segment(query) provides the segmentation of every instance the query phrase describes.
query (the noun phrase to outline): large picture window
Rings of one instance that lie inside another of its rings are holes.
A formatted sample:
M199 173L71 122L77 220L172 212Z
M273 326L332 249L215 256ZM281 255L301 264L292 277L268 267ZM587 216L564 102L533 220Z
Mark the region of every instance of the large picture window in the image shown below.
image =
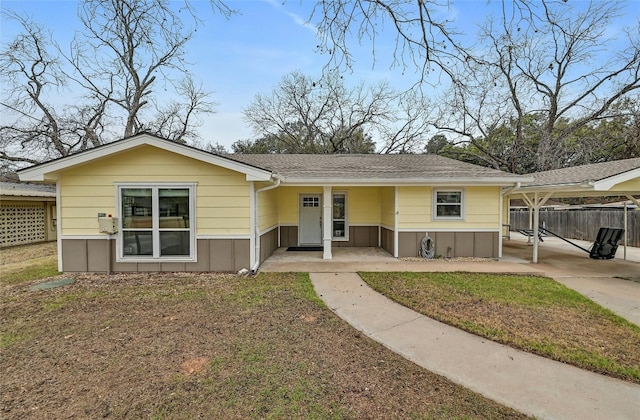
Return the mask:
M173 184L169 185L119 185L121 246L119 250L119 256L123 259L143 259L192 260L195 254L194 250L195 244L193 224L194 204L194 186L190 184Z
M439 190L441 191L435 191L434 198L434 219L463 219L463 197L464 199L463 191L459 190L449 190L445 191Z

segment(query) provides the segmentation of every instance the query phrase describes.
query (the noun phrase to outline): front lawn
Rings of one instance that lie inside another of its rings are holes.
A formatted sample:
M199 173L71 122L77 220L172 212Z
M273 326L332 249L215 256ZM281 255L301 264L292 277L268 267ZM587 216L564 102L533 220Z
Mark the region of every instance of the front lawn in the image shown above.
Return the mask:
M360 273L363 279L375 289L401 304L437 320L504 344L590 370L630 381L640 384L640 327L623 319L578 293L546 277L466 273Z
M32 290L30 286L42 281L7 282L0 286L0 373L0 418L127 418L178 419L207 418L231 419L294 418L340 419L345 418L442 418L520 418L524 416L423 369L367 338L334 315L315 295L307 274L260 273L256 278L214 274L156 274L74 275L75 283L54 289Z

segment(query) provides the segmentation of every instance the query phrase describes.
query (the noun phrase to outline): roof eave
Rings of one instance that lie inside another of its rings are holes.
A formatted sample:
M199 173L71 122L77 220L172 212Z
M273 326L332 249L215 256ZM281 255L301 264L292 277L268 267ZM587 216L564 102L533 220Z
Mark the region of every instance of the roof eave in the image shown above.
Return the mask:
M145 145L153 146L168 151L245 174L247 181L269 181L273 175L270 171L220 156L145 134L140 134L74 155L30 167L17 171L21 181L35 181L39 182L56 181L61 171L96 160L124 152L130 151Z
M616 175L596 181L592 181L591 184L595 190L600 191L608 191L616 185L636 178L640 178L640 167L632 170Z

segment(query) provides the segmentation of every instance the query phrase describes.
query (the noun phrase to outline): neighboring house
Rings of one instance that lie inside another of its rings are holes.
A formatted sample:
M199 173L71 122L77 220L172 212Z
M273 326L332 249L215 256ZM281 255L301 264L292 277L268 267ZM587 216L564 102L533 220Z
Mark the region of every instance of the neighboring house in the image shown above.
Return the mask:
M423 236L429 235L435 245L435 254L447 257L470 256L495 258L501 255L503 221L507 219L508 210L504 194L519 184L532 179L432 155L216 155L146 134L138 135L19 171L22 180L56 183L58 190L59 266L62 271L233 271L245 268L254 270L279 247L300 246L319 246L323 251L323 258L332 259L332 246L382 247L395 257L417 256ZM115 218L116 234L100 233L100 223L110 222L109 216Z
M5 182L0 182L0 247L5 247L56 240L56 194L55 186L49 185Z

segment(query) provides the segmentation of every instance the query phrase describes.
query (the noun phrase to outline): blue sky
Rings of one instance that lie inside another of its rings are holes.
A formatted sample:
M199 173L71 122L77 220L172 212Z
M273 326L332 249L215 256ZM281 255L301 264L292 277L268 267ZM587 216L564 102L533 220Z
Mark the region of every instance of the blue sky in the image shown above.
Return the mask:
M264 0L228 1L230 5L242 13L228 19L212 13L208 0L194 0L194 4L204 22L188 45L188 61L194 64L190 69L195 79L202 81L204 88L213 92L213 99L217 104L216 113L206 117L205 123L199 130L204 142L219 143L228 148L235 140L252 138L253 134L242 118L242 109L248 106L257 93L269 93L287 73L297 70L309 75L319 75L328 58L314 51L318 42L314 35L314 28L305 23L314 2L291 0L283 4L282 0ZM53 33L59 44L65 45L80 27L76 14L78 2L74 1L62 1L2 0L2 10L12 10L32 16L35 21L45 24ZM386 79L399 88L405 87L415 81L415 75L389 69L393 40L382 38L378 42L377 63L372 69L371 44L359 45L354 41L352 52L357 60L354 73L345 75L350 81L371 83ZM455 21L455 25L472 35L476 24L481 24L489 10L485 0L454 1L453 8L447 12ZM1 36L3 41L11 39L18 29L2 16ZM631 18L638 15L640 1L630 0ZM492 6L500 6L500 1L493 1Z

